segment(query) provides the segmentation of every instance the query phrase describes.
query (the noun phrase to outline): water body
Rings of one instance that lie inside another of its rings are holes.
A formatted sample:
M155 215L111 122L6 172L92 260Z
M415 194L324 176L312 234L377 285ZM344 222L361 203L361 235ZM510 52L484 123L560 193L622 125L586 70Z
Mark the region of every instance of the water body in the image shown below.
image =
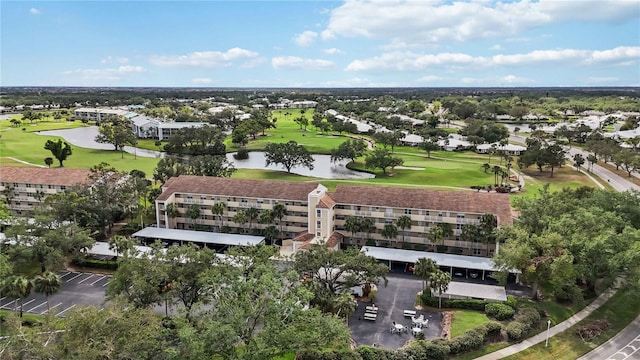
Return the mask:
M359 179L374 178L372 174L351 170L346 168L347 160L335 163L332 163L329 155L312 155L314 159L314 170L302 167L296 167L292 168L291 172L296 174L313 177L331 179ZM85 148L107 150L113 150L113 145L98 143L94 140L98 133L98 128L93 126L70 129L53 130L38 132L39 135L54 136L62 137L72 145ZM266 169L280 171L287 171L284 167L273 164L267 167L264 152L250 152L249 159L243 160L237 160L233 158L233 152L226 155L228 161L234 165L237 169ZM134 154L141 157L162 158L167 154L162 152L128 146L123 147L127 153Z

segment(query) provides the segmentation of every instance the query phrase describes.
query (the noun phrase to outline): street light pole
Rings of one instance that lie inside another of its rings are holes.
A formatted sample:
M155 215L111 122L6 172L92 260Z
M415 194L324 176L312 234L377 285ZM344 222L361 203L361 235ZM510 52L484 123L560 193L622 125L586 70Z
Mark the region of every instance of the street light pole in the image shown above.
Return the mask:
M546 339L545 343L545 347L548 347L549 337L549 333L551 322L550 318L547 322L548 327L547 328Z

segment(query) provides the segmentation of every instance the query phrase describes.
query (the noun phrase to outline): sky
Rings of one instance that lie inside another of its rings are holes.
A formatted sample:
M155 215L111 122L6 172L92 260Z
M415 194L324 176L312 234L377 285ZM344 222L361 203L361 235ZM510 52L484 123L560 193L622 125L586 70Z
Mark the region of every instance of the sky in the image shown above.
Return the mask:
M467 1L216 1L21 1L2 0L0 6L0 86L121 86L188 87L535 87L561 86L640 86L640 1L611 0Z

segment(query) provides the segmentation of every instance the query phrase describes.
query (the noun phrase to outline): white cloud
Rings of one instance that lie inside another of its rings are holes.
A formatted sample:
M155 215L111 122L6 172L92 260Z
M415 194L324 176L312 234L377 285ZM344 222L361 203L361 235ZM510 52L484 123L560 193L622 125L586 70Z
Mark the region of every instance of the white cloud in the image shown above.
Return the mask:
M100 63L101 62L103 64L115 63L122 64L128 63L129 59L125 57L118 57L108 56L105 58L101 59Z
M336 36L353 37L361 37L386 40L392 43L426 44L444 41L467 41L472 39L511 36L545 25L569 20L587 22L618 22L631 20L640 16L640 8L635 0L608 1L604 0L582 1L563 1L551 0L529 1L473 1L469 2L421 1L400 0L392 1L377 1L361 0L359 1L347 1L331 11L327 27L321 33L322 39L329 39Z
M316 70L320 70L332 68L336 65L331 61L320 59L313 59L303 58L292 56L284 56L282 57L276 57L272 58L271 62L274 69L293 69Z
M343 51L339 50L341 49L333 48L329 48L327 49L323 49L323 51L324 53L332 55L343 54Z
M240 68L245 69L251 69L255 68L264 63L268 60L264 57L263 56L259 56L259 57L252 58L246 61L239 65Z
M210 84L214 82L213 79L209 78L194 78L190 81L195 84Z
M116 68L92 69L81 69L69 70L62 72L66 75L74 75L79 77L83 80L119 80L128 75L143 73L147 71L141 66L123 65Z
M494 45L490 47L489 46L489 50L495 50L493 51L501 50L503 49L501 45L500 44L496 44Z
M640 47L619 47L608 50L558 49L550 50L535 50L528 53L504 55L500 54L489 57L477 56L460 53L419 54L407 51L399 51L384 53L382 55L366 59L355 60L348 64L345 70L350 71L378 71L382 70L409 71L418 71L433 68L482 67L505 66L513 66L549 62L573 61L582 65L587 65L600 62L625 62L637 60L640 56Z
M620 80L620 79L616 77L589 77L586 79L586 83L593 84L616 83Z
M30 14L37 15L41 14L41 11L39 9L35 8L30 8L29 10Z
M440 82L446 80L447 80L447 78L433 75L429 75L417 79L413 82L420 83L427 83Z
M194 52L183 55L155 55L150 58L151 63L158 66L183 66L206 67L220 67L231 66L234 61L254 58L258 56L258 53L244 49L235 47L224 52L218 51L214 51Z
M303 32L294 36L294 41L297 45L305 47L310 45L317 39L318 35L318 33L313 31L305 31Z
M501 82L509 84L525 84L534 82L534 80L526 78L520 77L518 77L514 75L508 75L501 78Z

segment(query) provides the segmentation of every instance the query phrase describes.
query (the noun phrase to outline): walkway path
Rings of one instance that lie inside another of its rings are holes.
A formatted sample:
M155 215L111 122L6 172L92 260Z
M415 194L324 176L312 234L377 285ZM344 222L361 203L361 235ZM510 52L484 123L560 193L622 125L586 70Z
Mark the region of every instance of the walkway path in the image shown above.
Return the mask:
M590 304L583 309L566 320L550 328L549 333L550 341L553 341L552 337L570 328L588 316L602 305L614 295L618 288L612 288L600 295L600 296ZM502 349L475 359L477 360L495 360L510 356L533 346L546 340L548 332L544 331L539 334L525 340L519 343Z
M38 167L45 167L47 166L36 164L34 164L26 161L11 157L6 157L6 158L14 161L17 162L28 165Z

